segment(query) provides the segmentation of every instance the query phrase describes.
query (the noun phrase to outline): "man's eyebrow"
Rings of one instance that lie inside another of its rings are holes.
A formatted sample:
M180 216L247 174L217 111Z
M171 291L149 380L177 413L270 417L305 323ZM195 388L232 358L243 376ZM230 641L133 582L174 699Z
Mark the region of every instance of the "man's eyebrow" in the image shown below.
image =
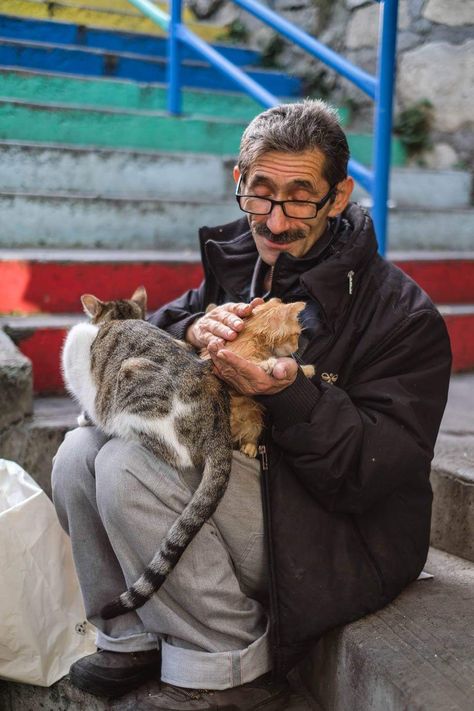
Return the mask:
M263 185L272 188L276 187L274 181L270 178L264 175L257 174L252 177L249 183L249 188L253 188L259 185ZM290 189L294 189L295 188L307 190L311 192L316 192L315 187L311 181L301 178L289 182L287 187Z

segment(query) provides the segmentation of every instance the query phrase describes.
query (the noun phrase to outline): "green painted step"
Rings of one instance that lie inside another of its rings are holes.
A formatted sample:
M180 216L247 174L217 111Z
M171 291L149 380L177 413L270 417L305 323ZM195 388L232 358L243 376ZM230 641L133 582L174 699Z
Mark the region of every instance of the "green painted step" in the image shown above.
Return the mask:
M36 100L34 104L26 101L0 99L0 139L121 148L130 148L199 153L211 153L221 155L237 155L241 135L249 119L209 117L193 115L189 116L173 117L160 110L137 111L130 109L101 109L50 103L41 104ZM371 135L347 133L353 158L366 165L370 165L372 152L372 139ZM399 140L392 139L392 166L404 165L405 156Z
M0 97L34 102L67 104L99 108L103 107L150 111L167 111L167 86L158 84L141 84L133 81L102 79L88 79L48 74L6 70L0 70ZM185 89L183 93L183 112L187 114L203 114L249 121L263 109L255 100L240 94ZM347 111L342 110L341 118L347 116Z

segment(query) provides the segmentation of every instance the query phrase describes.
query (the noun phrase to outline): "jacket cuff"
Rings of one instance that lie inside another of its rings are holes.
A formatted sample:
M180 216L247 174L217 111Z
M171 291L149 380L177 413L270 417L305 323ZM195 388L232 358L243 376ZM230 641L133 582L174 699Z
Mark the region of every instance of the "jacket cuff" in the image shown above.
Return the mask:
M272 395L266 395L254 396L256 400L262 404L270 415L274 425L278 429L283 429L297 423L309 421L312 410L322 396L322 394L315 384L310 381L299 367L295 381L289 386L280 392Z
M194 321L204 315L204 312L200 312L198 313L192 314L174 323L168 325L164 330L170 335L174 338L184 341L187 329ZM153 316L149 318L149 322L153 323Z

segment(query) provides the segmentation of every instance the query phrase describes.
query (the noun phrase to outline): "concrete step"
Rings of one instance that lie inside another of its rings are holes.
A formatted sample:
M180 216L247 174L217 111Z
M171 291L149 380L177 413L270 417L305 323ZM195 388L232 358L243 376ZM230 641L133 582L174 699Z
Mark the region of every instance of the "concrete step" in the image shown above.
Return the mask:
M413 208L407 209L396 208L389 213L389 236L391 248L399 250L457 250L468 251L473 249L474 221L474 208L417 209Z
M167 82L167 59L162 57L114 52L107 50L91 48L82 48L56 44L0 38L0 62L1 66L54 72L71 75L120 78L143 82ZM235 90L235 84L224 75L205 62L197 59L188 59L181 63L180 75L183 86L225 90ZM276 96L299 96L301 92L301 82L296 77L273 70L245 68L246 74Z
M77 426L77 417L79 410L76 404L66 397L50 398L35 398L32 416L19 423L0 430L0 457L17 462L33 477L49 496L51 496L51 478L52 460L67 431ZM2 693L0 690L0 708L10 708L2 705Z
M0 314L69 313L83 313L79 297L84 293L95 293L104 300L130 295L142 283L147 289L149 310L154 311L162 304L175 298L190 288L197 287L201 281L203 273L198 253L119 250L41 250L0 250L0 282L3 286L0 295Z
M57 21L22 18L6 15L0 15L0 37L7 39L12 39L37 42L43 42L60 45L70 45L143 55L162 57L167 57L167 41L165 37L97 28ZM240 66L260 64L260 53L244 47L213 43L214 48L235 64ZM183 59L201 59L191 48L183 46L181 55ZM123 6L133 14L140 15L140 11L133 6L128 0L123 0ZM190 18L192 14L185 9L184 13ZM88 0L87 5L92 6L93 0ZM71 7L71 0L67 3Z
M18 346L22 353L32 361L33 365L34 391L40 394L52 394L63 393L64 388L59 366L61 349L67 330L84 316L77 314L57 314L47 315L40 314L28 316L0 316L0 326ZM460 372L474 369L474 305L468 313L461 313L445 318L451 341L453 356L453 372Z
M218 200L202 202L188 200L128 199L121 197L99 198L93 194L72 196L67 194L25 194L0 192L0 213L5 226L0 235L0 247L16 246L21 247L55 247L62 246L85 248L129 248L133 246L137 249L196 249L198 228L205 224L223 224L238 218L241 214L236 202Z
M51 73L0 68L1 96L34 103L69 105L93 109L99 108L120 109L135 111L160 111L167 112L167 102L168 90L167 85L154 82L141 83L119 79L67 76ZM182 93L182 106L184 115L209 116L248 122L263 109L258 103L249 97L234 91L230 92L185 88ZM347 117L348 112L340 109L339 114L342 120Z
M434 206L437 210L455 208L471 208L472 176L469 171L455 170L435 170L407 167L400 167L391 171L390 182L390 207L395 208L422 208L431 211ZM372 207L372 200L368 193L360 186L356 184L353 196L355 200L368 207ZM433 196L436 196L436 205L433 205Z
M474 695L474 607L472 603L472 592L474 585L474 564L432 548L425 569L434 575L434 579L419 581L412 584L393 602L381 611L326 634L303 666L302 673L310 690L324 711L466 711L472 711Z
M0 330L0 431L5 428L23 420L27 416L31 414L33 405L33 382L31 361L22 354L7 334Z
M434 494L432 518L431 541L434 546L455 555L474 562L474 410L472 405L474 401L474 373L465 373L452 378L450 384L448 402L441 426L431 470L431 481Z
M72 686L67 676L49 688L44 688L21 684L0 682L0 708L10 711L61 711L122 711L140 711L143 702L147 702L147 707L152 697L159 692L159 682L148 682L135 691L114 701L92 696ZM320 711L320 707L316 705L314 699L310 698L308 693L298 689L292 692L286 711Z
M141 13L137 13L135 8L112 11L105 7L91 7L89 2L85 2L80 6L72 4L67 0L51 2L47 0L0 0L0 13L6 15L17 17L44 20L52 20L90 27L103 28L127 32L134 32L160 36L165 36L165 32L158 26ZM227 32L226 28L209 23L193 21L189 19L185 22L189 29L208 42L225 39Z
M126 248L133 244L138 249L196 249L197 230L201 225L222 224L237 218L241 213L229 189L228 198L213 198L209 192L206 199L188 199L184 194L180 199L151 197L146 193L139 197L128 198L121 195L99 196L96 192L82 193L4 190L0 192L0 210L6 228L0 235L0 248L13 247L59 247L63 246L83 248L99 247ZM474 209L443 210L427 212L408 209L389 213L389 243L391 250L439 250L472 252L474 227ZM445 235L452 226L448 241Z
M79 298L82 293L93 292L100 286L100 296L104 299L112 299L132 292L140 284L144 284L148 292L150 309L154 310L186 290L199 284L203 275L198 251L174 251L101 249L87 250L59 249L0 249L0 282L4 287L0 293L0 314L72 313L81 311ZM460 305L474 303L474 253L448 253L448 258L442 253L402 253L392 252L389 257L422 287L436 303Z
M0 164L0 191L35 192L40 184L42 192L94 193L98 196L157 197L164 199L185 195L191 199L207 199L211 193L220 199L229 198L236 188L231 175L237 156L207 154L140 151L129 151L125 149L83 148L72 145L46 145L29 142L3 141L0 145L3 160ZM421 185L417 198L418 208L429 202L432 182L440 178L444 181L446 194L458 196L453 202L459 209L470 206L470 181L464 172L450 171L435 172L402 168L392 168L392 197L399 202L403 201L406 181ZM213 116L223 115L226 106L236 104L232 117L242 121L246 111L248 120L259 111L259 107L236 95L220 93L210 95L199 91L188 91L185 98L197 109L206 99ZM164 88L143 87L143 94L135 95L135 99L147 98L143 109L152 110L149 100L156 91L156 109L164 109L166 100ZM120 89L138 88L129 82L113 82ZM39 95L45 77L35 77ZM85 89L102 82L83 82ZM354 196L355 202L360 191L356 190ZM206 182L202 181L202 174L206 174Z
M164 112L152 110L144 111L122 108L81 106L79 98L76 105L53 102L44 102L34 96L30 99L0 98L0 139L20 141L116 148L143 149L226 155L237 155L241 137L248 121L240 119L223 119L206 114L174 118ZM368 134L349 133L348 138L352 156L364 164L370 164L372 152L372 136ZM394 138L392 142L392 166L403 165L406 158L404 150L399 140Z
M429 295L435 303L460 305L474 303L474 252L412 251L400 252L390 251L387 256L392 261L420 285Z

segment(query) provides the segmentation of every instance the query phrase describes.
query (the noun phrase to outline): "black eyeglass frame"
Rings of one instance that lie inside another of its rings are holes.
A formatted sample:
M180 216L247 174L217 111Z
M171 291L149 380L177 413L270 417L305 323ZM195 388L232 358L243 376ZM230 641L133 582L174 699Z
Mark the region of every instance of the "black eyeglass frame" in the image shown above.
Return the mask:
M329 200L337 188L337 184L332 185L327 193L320 201L296 200L277 200L267 197L249 194L240 194L239 191L242 180L242 175L240 175L236 188L235 196L240 209L247 214L260 215L265 216L270 214L275 206L276 205L280 205L285 216L291 219L315 219L320 210ZM315 214L311 217L300 217L288 215L285 208L285 203L303 203L313 205L315 208ZM254 198L266 201L270 204L270 209L264 213L257 213L246 210L241 206L240 198Z

